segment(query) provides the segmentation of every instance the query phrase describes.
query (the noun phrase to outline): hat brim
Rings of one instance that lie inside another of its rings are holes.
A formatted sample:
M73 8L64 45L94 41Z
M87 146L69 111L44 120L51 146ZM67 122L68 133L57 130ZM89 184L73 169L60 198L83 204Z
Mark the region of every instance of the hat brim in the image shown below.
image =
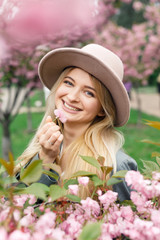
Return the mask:
M54 84L57 80L62 72L66 67L73 66L78 67L82 69L91 74L101 81L104 86L108 89L113 99L114 103L116 107L116 119L115 126L118 127L122 126L128 121L130 113L130 107L128 95L126 90L122 82L104 63L94 56L86 52L81 49L71 48L62 48L51 51L43 57L39 64L38 72L40 79L47 88L51 89Z

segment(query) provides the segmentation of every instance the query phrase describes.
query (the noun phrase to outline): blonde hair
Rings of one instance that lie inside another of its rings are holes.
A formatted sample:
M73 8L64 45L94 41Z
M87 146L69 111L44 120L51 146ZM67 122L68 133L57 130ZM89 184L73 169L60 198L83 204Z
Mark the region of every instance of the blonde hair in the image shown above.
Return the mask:
M85 133L73 142L65 149L65 153L67 153L67 162L64 168L63 179L67 179L71 177L73 173L82 170L92 172L98 174L101 179L102 177L102 172L98 171L95 167L82 160L81 155L86 156L92 156L96 158L100 156L105 157L105 166L113 167L113 171L116 172L116 154L118 150L122 147L124 140L123 135L114 128L114 124L116 117L116 110L110 93L99 80L97 80L94 76L90 75L92 79L96 89L97 95L102 106L104 112L104 116L95 118ZM49 96L47 100L46 108L46 112L38 129L42 127L45 123L46 118L49 114L53 118L55 117L54 114L55 105L54 100L55 93L60 84L64 78L73 68L73 67L64 70L57 81L54 85ZM40 145L37 138L36 134L27 148L24 152L19 158L22 161L20 166L24 166L28 162L38 153L40 149ZM86 187L81 189L80 194L81 197L84 198L91 194L89 187L87 189ZM63 154L60 159L57 159L57 162L61 167L61 163L63 159ZM60 127L63 128L63 126ZM109 176L106 177L109 178Z

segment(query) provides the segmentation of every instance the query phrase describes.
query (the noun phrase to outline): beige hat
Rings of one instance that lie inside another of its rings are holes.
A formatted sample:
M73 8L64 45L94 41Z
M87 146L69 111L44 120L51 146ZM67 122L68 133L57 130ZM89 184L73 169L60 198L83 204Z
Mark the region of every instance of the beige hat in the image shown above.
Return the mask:
M67 67L72 66L78 67L82 69L91 74L101 81L109 91L111 93L114 103L116 107L116 121L115 126L119 127L124 125L129 119L130 107L128 95L126 90L122 82L123 78L123 64L119 57L109 50L97 44L89 44L84 47L80 49L71 47L61 48L56 49L49 52L41 59L38 70L40 79L47 88L51 89L54 84L57 80L62 71Z

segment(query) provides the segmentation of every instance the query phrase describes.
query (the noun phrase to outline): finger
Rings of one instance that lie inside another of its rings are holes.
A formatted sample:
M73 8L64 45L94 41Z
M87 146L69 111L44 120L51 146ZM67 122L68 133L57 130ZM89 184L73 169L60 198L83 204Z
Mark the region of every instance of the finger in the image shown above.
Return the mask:
M46 138L46 140L49 140L49 138L52 142L52 140L55 141L60 135L61 133L58 129L57 131L57 127L56 129L53 125L53 127L49 128L44 134Z
M61 133L62 132L58 131L54 133L53 133L49 139L48 138L48 143L49 141L50 145L54 145L54 144L57 140L61 134Z
M60 135L56 141L55 142L53 146L53 149L57 149L60 150L60 145L63 140L63 135L61 133Z
M46 123L51 122L53 122L52 118L50 117L52 116L47 116L46 121Z
M39 139L42 134L46 134L46 133L49 129L50 133L55 132L60 130L60 127L54 123L53 123L49 122L51 123L47 123L38 131L37 135Z
M43 133L39 139L39 141L40 145L47 149L50 149L55 143L61 134L61 133L62 132L58 131L51 133L51 131L46 132L44 135Z

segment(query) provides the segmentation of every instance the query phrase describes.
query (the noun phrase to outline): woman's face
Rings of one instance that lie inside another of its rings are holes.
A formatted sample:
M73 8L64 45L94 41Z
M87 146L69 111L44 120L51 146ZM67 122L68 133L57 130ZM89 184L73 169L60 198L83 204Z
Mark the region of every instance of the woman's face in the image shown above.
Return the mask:
M69 72L64 78L57 90L55 96L55 102L56 108L63 110L65 114L67 119L67 123L71 122L72 123L88 124L93 121L94 118L98 115L98 116L102 116L103 115L102 110L102 108L99 100L97 94L93 81L90 75L86 72L81 69L77 68L75 68Z

